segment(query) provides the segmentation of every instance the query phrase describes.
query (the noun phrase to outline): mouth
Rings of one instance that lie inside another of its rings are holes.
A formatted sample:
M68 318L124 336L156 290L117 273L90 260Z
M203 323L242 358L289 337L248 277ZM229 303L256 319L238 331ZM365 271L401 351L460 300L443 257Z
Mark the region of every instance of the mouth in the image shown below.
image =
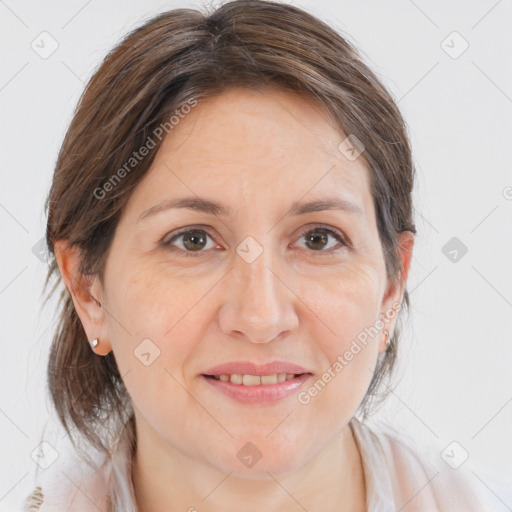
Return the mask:
M278 401L295 394L300 386L314 375L305 368L296 364L281 360L275 360L264 364L256 364L250 361L236 361L224 363L213 367L199 375L212 389L224 396L239 403L254 404L267 404Z
M268 405L294 395L301 386L312 377L313 373L300 366L284 362L278 361L258 366L249 362L226 363L215 367L200 375L205 383L216 392L216 396L223 396L240 403L255 405Z
M252 386L264 386L273 385L293 380L304 375L312 375L308 372L306 373L300 373L296 374L292 373L279 373L263 375L239 374L229 374L209 375L203 374L204 377L215 380L229 383L233 385Z

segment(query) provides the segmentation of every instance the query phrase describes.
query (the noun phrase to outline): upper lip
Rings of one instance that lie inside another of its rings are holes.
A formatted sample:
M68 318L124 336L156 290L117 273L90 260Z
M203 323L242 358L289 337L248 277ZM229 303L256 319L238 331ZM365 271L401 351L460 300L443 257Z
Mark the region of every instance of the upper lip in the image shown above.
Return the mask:
M284 361L275 361L260 365L254 363L249 361L235 361L217 365L204 372L204 375L231 375L235 374L248 375L254 375L258 376L265 375L269 375L281 373L291 373L295 374L312 373L299 365Z

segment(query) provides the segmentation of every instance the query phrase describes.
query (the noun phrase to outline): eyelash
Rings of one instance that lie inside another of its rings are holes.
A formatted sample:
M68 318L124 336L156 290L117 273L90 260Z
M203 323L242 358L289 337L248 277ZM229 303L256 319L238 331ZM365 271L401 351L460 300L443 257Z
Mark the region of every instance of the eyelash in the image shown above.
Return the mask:
M338 249L322 250L315 251L311 249L309 252L317 253L322 256L326 254L330 255L335 254L346 248L352 248L352 246L345 236L336 230L324 225L316 225L310 228L309 228L300 235L299 239L309 233L317 230L321 230L335 238L341 245ZM162 240L160 244L162 247L174 253L180 253L186 257L198 257L207 252L207 250L195 251L187 251L176 247L171 244L182 235L195 231L202 231L213 240L213 237L209 234L207 230L201 227L197 227L191 226L177 233L168 240L166 241Z

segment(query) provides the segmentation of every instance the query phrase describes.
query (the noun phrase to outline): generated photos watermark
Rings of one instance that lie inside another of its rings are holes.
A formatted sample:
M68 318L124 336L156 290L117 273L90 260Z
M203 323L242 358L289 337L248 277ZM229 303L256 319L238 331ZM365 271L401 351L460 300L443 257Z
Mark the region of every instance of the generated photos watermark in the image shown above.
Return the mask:
M366 328L362 331L353 339L349 348L342 354L338 355L336 359L316 381L306 390L302 391L297 395L297 399L301 404L306 405L310 403L311 399L318 395L326 386L330 382L339 374L368 343L369 339L373 338L379 334L387 323L395 317L401 309L401 302L395 302L380 318L376 320L372 326Z
M161 141L163 137L175 128L181 120L185 118L198 103L195 98L191 98L171 115L168 120L160 124L153 130L152 135L149 135L144 143L138 150L134 151L124 164L100 187L95 188L93 193L95 198L99 200L104 199L109 191L110 193L120 181L128 174L156 147L157 143L155 140Z

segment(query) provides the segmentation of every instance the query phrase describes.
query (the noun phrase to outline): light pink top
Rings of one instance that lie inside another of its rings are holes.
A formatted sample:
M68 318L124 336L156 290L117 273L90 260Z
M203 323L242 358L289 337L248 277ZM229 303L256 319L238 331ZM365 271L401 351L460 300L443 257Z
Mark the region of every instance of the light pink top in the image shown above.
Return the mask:
M477 482L463 466L454 470L441 459L435 463L431 455L424 450L415 449L411 444L378 428L371 427L354 418L350 423L361 454L366 482L367 512L490 512L496 510L485 504L484 495L476 491ZM94 472L83 463L76 462L65 470L61 467L45 471L36 483L39 487L26 500L22 511L29 512L136 512L132 494L130 451L126 442L121 439L117 453L111 465L104 465ZM109 492L115 492L117 507L113 509L108 498Z

